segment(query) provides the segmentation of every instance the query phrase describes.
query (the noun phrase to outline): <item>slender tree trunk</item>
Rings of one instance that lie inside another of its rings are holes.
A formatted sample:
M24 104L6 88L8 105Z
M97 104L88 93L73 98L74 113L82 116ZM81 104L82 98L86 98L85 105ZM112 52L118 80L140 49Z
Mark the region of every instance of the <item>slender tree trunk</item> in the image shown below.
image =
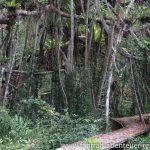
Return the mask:
M108 85L108 86L106 98L106 130L108 130L109 122L109 111L110 99L111 87L113 75L113 73L112 68L109 76Z
M136 78L135 74L139 75L138 74L138 70L137 72L136 66L133 66L133 73L135 80L135 84L137 95L141 109L142 113L145 113L143 101L142 101L141 97L140 93L141 94L139 89L140 83L139 84L140 80L138 83L138 78L141 78L139 77ZM135 64L135 61L132 62ZM141 86L142 86L142 85L141 84Z
M104 85L104 83L106 76L107 71L110 65L110 61L112 56L113 40L114 36L114 29L115 25L114 24L111 28L110 32L108 36L108 44L107 51L105 55L105 57L102 73L100 74L99 85L99 86L96 97L96 107L98 107L98 104L101 99L103 87Z
M71 17L71 35L70 42L68 50L67 63L67 73L69 73L73 71L74 65L73 67L74 63L73 65L74 62L73 60L74 58L74 37L75 33L74 29L75 31L74 26L75 28L74 21L74 0L71 0L70 3Z
M88 21L89 15L88 16L89 12L89 0L87 0L87 6L86 19L86 40L85 53L85 68L87 71L88 67L88 65L89 61L88 63L89 59L89 50L88 46L90 45L88 43L89 39L88 41L89 35L89 19Z
M132 58L129 58L128 63L129 61L129 74L131 82L131 89L134 102L135 107L136 106L138 113L139 116L142 123L146 123L144 121L144 119L142 115L140 106L137 94L137 92L135 84L135 80L133 70Z
M85 12L84 5L84 1L82 0L80 0L82 10L83 14Z
M0 55L4 57L5 59L5 57L9 58L10 51L9 51L11 43L13 31L12 27L10 27L6 30L8 30L8 32L4 40L3 41L2 45L0 45Z
M3 105L7 105L9 102L9 97L8 99L9 93L9 85L11 78L13 68L15 61L15 60L17 49L18 44L17 46L18 42L18 30L19 26L17 26L16 31L15 31L13 39L15 41L13 41L11 46L12 46L13 51L13 55L12 59L9 63L9 70L8 79L6 85L4 96L3 103Z
M36 24L35 34L35 38L34 41L32 54L30 66L31 68L30 67L31 73L31 74L29 78L30 83L28 84L30 84L29 89L29 97L30 99L33 95L32 90L32 84L31 86L34 74L35 64L35 56L38 46L39 42L38 44L38 38L39 38L38 34L39 28L39 19Z
M58 19L59 19L58 23L59 23L57 28L56 26L56 42L57 40L56 44L57 42L56 47L57 55L58 67L59 79L62 92L64 97L64 101L63 102L66 108L68 108L68 101L67 96L64 85L61 75L61 59L60 55L61 49L61 42L62 38L63 28L61 22L61 16L59 16ZM58 8L60 11L60 4L58 1ZM65 59L66 59L65 53L64 55Z
M3 82L3 78L5 69L3 67L1 70L0 84L0 105L2 102L4 97L5 91L5 83Z
M60 72L61 68L60 70L61 65L60 54L60 48L61 50L60 45L60 40L58 36L60 36L58 34L58 30L56 34L58 35L56 35L57 37L57 43L58 43L56 47L57 47L57 57L58 65L59 75L59 79L61 88L64 98L64 102L66 109L68 106L67 94L66 94L63 81L61 77L61 70Z
M29 33L29 23L30 25L29 21L29 19L27 22L25 35L25 39L23 51L19 62L19 66L18 71L21 71L22 69L23 62L24 58L27 48L28 39ZM17 88L18 88L18 84L20 77L19 75L16 80L17 84Z
M94 13L93 18L90 24L90 28L89 26L88 17L89 5L90 1L88 1L87 7L87 11L86 26L86 40L85 44L86 42L85 53L85 70L87 71L88 75L88 85L90 97L90 101L92 113L95 117L97 116L97 112L95 98L95 94L93 84L93 75L91 66L93 61L92 58L91 54L92 55L91 47L93 34L94 29L94 25L96 17L96 11L95 14Z

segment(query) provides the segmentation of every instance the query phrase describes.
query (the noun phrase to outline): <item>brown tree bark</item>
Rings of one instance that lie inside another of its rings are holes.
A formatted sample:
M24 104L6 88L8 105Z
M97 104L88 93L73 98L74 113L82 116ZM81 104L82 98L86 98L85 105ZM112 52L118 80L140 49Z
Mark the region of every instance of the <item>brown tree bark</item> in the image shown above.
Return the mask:
M85 53L85 69L87 70L88 69L89 55L89 49L88 51L89 47L88 49L89 43L88 45L89 39L89 18L88 20L89 16L88 13L89 15L89 8L90 2L91 1L87 0L87 5L86 18L86 40Z
M13 35L12 37L13 41L11 43L11 47L10 45L12 55L12 59L10 59L10 60L7 65L8 65L9 71L8 77L5 90L3 100L3 105L7 105L8 104L10 99L9 99L8 95L9 97L9 86L11 78L12 72L15 62L16 55L17 51L18 43L18 33L19 25L17 25L16 30Z
M105 59L104 61L102 73L98 76L100 76L99 82L99 86L96 96L96 108L98 107L98 103L100 102L102 94L102 92L105 80L107 71L110 65L110 62L112 55L113 42L114 36L114 29L115 25L113 25L110 30L109 34L108 35L108 42L107 51L105 55Z
M66 66L68 67L66 69L67 73L71 73L73 71L74 67L74 41L75 31L74 27L75 29L74 18L74 0L71 0L70 3L71 18L71 32L70 43L68 49L67 60L66 64L67 62Z
M129 69L129 73L131 85L131 88L133 99L134 104L137 109L139 117L141 121L141 122L145 124L144 118L143 118L140 106L137 94L137 90L135 84L135 80L133 70L133 63L132 58L130 58L128 59Z

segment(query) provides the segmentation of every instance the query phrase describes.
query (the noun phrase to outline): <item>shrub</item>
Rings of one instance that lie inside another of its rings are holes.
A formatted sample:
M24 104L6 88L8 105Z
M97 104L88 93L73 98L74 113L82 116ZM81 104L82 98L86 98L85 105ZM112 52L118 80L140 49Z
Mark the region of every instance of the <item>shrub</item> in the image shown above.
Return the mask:
M17 111L13 112L16 114L16 113L23 116L24 117L28 119L32 119L30 120L35 121L41 118L45 118L49 119L47 118L51 119L49 118L53 115L54 111L54 108L49 105L48 103L41 99L23 99L25 100L21 100L16 106L18 108Z
M11 128L11 117L10 117L8 112L5 107L1 106L0 107L0 136L2 137L6 135L10 132Z
M67 110L64 111L64 115L58 113L53 110L52 114L51 112L52 108L42 108L40 107L44 107L44 103L42 103L36 100L34 100L29 102L26 102L26 106L30 106L25 108L29 110L34 114L36 111L36 120L28 120L26 116L23 116L25 117L19 115L11 116L8 114L8 110L4 108L0 111L2 123L0 125L3 123L3 126L0 126L1 131L8 131L6 132L5 132L5 136L1 137L2 133L0 133L0 149L8 149L14 150L18 149L35 150L46 150L53 149L53 150L61 146L61 144L69 144L93 135L96 134L100 133L101 129L103 125L103 120L99 119L95 120L93 117L79 118L75 115L71 118ZM19 114L23 114L24 111Z
M150 139L150 135L148 136L140 136L136 138L134 138L129 141L129 144L133 145L137 145L140 147L138 149L140 150L144 150L142 149L146 150L149 150L149 146L145 147L142 146L146 146L144 145L149 144ZM132 147L128 149L131 150L138 150L136 149L138 148L134 148Z
M89 139L85 139L87 145L90 149L91 150L101 150L101 140L93 138L87 138Z

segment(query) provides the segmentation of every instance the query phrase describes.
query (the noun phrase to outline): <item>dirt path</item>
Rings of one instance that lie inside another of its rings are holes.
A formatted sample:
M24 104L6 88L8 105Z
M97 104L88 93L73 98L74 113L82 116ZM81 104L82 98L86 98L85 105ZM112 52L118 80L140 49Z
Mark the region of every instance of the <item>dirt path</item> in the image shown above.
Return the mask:
M92 137L90 137L96 139L96 141L99 140L101 144L97 145L98 147L102 147L103 150L109 149L113 147L111 146L116 146L117 144L121 144L134 137L142 134L145 133L150 130L150 124L143 124L139 121L139 117L137 116L132 116L132 117L114 118L111 119L119 123L124 127L122 128L117 130L106 134L102 134L96 135ZM80 141L69 145L64 145L60 148L56 150L87 150L87 146L88 147L90 146L84 141ZM144 118L150 117L150 114L143 114Z

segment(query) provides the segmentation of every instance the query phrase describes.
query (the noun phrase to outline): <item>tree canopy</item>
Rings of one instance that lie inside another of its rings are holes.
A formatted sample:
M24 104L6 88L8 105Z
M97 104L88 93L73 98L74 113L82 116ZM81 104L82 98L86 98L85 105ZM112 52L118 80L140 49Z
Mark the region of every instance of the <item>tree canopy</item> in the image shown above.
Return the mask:
M44 107L46 111L54 108L56 112L64 113L64 109L70 115L86 116L90 115L95 118L100 117L104 118L108 125L110 116L116 117L134 114L138 114L142 122L144 122L142 114L149 111L150 101L149 102L150 92L150 80L149 76L150 70L150 4L148 0L54 0L1 0L0 3L0 104L10 108L15 114L21 112L26 113L31 120L30 115L25 111L32 102L36 105L40 105ZM33 108L29 112L33 113ZM18 107L18 111L14 110Z

